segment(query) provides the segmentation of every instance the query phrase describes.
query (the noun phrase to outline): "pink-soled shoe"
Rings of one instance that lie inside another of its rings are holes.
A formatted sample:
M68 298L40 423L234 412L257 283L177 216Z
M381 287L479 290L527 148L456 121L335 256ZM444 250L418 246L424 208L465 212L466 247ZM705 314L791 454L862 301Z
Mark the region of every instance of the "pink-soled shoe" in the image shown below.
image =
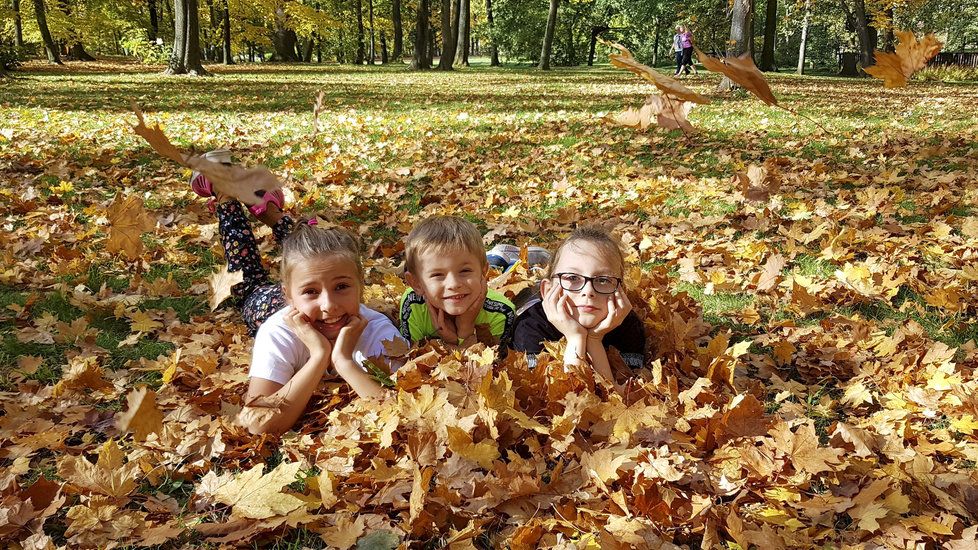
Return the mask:
M285 200L283 191L280 189L276 189L269 192L260 191L264 194L260 198L260 202L248 207L249 211L256 216L263 214L267 209L269 203L275 204L279 210L284 210L284 206Z
M260 195L256 204L248 206L248 210L257 217L267 210L269 203L276 205L280 210L284 210L285 198L282 189L276 189L269 192L259 190ZM191 189L200 197L214 197L213 183L202 173L194 171L190 180ZM217 149L204 154L203 157L208 160L225 164L231 164L231 152L226 149ZM208 203L209 208L214 211L216 201L212 198Z
M203 174L194 170L190 179L190 185L192 190L198 195L202 197L209 198L214 196L213 187L209 179ZM230 151L226 149L218 149L206 153L202 156L208 160L223 163L231 163ZM212 198L208 203L209 209L213 212L215 208L215 200Z

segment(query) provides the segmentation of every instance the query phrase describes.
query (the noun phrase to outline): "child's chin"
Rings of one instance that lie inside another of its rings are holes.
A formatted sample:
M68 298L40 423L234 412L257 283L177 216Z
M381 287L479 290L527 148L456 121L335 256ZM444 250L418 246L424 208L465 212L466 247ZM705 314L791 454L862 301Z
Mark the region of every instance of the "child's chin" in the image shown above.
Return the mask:
M583 314L579 315L577 320L581 326L588 330L592 329L601 323L604 319L604 315Z

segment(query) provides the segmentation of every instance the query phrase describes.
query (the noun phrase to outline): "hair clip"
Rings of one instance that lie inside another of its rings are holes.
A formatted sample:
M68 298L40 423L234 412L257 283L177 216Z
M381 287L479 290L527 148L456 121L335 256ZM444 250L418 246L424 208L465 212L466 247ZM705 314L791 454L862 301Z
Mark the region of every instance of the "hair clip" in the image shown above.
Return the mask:
M316 217L312 217L314 218L310 218L307 222L307 225L312 226L317 226L318 224L318 220Z

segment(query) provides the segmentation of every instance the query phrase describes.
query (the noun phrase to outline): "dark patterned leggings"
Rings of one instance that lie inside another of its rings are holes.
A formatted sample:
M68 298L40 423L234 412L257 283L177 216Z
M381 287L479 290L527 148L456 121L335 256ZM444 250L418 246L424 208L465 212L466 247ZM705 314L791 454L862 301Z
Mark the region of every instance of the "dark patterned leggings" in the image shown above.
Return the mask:
M232 294L252 336L257 332L258 328L267 318L287 304L280 284L271 282L267 269L263 265L253 231L241 204L236 201L226 201L217 205L216 209L221 237L229 272L243 271L243 282L232 286ZM286 214L272 229L275 240L280 245L293 228L295 222Z

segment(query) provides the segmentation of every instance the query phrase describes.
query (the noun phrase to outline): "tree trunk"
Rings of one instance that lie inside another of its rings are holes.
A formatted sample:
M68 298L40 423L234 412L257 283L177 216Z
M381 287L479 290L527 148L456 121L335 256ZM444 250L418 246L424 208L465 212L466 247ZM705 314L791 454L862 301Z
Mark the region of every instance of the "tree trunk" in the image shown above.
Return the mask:
M597 40L601 33L609 30L609 26L604 25L592 26L591 28L589 45L588 66L593 66L596 53L596 46Z
M229 7L229 0L224 0L222 12L223 46L223 58L225 66L234 64L232 52Z
M412 70L421 70L430 69L431 67L427 54L428 42L429 42L428 33L430 13L430 7L429 0L419 0L416 16L416 24L411 64Z
M71 37L67 41L69 45L66 50L67 58L82 61L93 61L97 60L86 51L81 41L73 31ZM70 23L71 21L72 10L68 0L58 0L57 5L64 14Z
M187 74L203 76L210 74L202 67L199 34L199 21L197 0L174 0L174 46L167 72L169 74Z
M468 55L468 44L470 8L469 0L460 0L458 15L458 41L455 52L455 63L461 66L469 66Z
M875 46L875 29L871 29L866 14L865 5L864 0L852 0L852 5L851 9L847 0L841 0L840 2L850 27L856 32L859 47L860 59L863 68L871 66L875 64L875 59L873 53Z
M401 8L401 0L392 0L392 12L394 39L393 52L392 58L395 60L400 60L403 55L403 34Z
M433 22L430 22L430 16L427 25L426 37L428 41L427 47L425 53L427 61L427 65L429 68L434 67L434 57L436 45L436 38L437 30ZM430 10L430 0L428 0L429 4L429 12Z
M357 23L357 49L355 61L356 65L362 65L365 60L365 37L363 19L362 0L355 0L355 7Z
M894 15L894 8L892 4L887 7L885 14L887 17L886 28L884 34L883 50L889 52L895 51Z
M148 35L149 41L155 43L159 34L159 20L156 0L147 0L147 4L149 15L150 26Z
M550 5L547 23L543 40L541 55L538 66L539 70L550 70L550 60L556 25L557 14L559 6L560 0L550 0Z
M567 26L567 65L571 67L577 65L577 53L574 49L574 27L577 23L577 12L575 11L571 16L570 22Z
M386 65L389 61L389 55L386 37L386 32L382 30L380 34L381 54L381 63Z
M288 28L287 14L281 6L274 10L272 42L274 52L272 61L291 62L299 61L299 57L296 53L296 47L297 37L294 31Z
M804 11L801 33L801 38L799 48L799 56L796 74L803 75L806 57L806 53L810 13L809 9L810 5L810 0L805 0Z
M498 48L496 44L496 40L493 35L494 29L492 5L492 0L486 0L486 13L491 43L490 46L491 66L496 67L500 66L500 62L498 52Z
M732 11L730 36L726 52L726 57L738 57L743 54L749 52L750 41L748 36L751 25L752 0L734 0ZM718 91L727 91L736 87L734 83L728 78L724 77L718 85Z
M72 45L69 50L69 54L70 58L77 60L84 61L96 61L96 58L88 53L84 48L83 44L79 41L75 41Z
M62 64L59 51L50 33L46 20L46 10L43 0L33 0L37 22L44 45L49 63L61 65Z
M452 19L451 15L452 9L452 0L442 0L441 5L441 32L442 36L440 58L438 66L438 70L452 70L453 56L451 52L454 52L454 45L452 42Z
M658 65L659 60L659 56L661 36L661 23L662 19L659 15L655 17L654 36L654 45L652 55L652 66L654 67Z
M376 50L374 19L373 0L368 0L368 10L370 30L370 36L369 55L368 64L373 65L375 64Z
M765 19L764 40L760 66L760 70L765 71L778 71L775 62L775 44L777 29L777 0L767 0Z
M13 0L13 9L15 33L14 40L15 47L19 49L23 47L24 45L23 39L22 20L20 8L20 0Z

